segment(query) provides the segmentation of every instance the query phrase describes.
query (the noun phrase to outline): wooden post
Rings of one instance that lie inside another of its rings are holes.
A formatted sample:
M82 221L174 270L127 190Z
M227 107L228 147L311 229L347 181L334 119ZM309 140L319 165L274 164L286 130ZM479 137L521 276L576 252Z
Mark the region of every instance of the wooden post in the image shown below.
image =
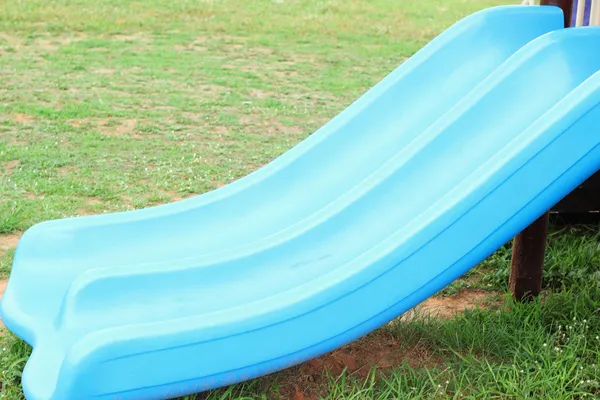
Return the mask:
M547 212L516 236L513 242L511 267L509 281L509 288L514 298L519 301L524 301L529 300L538 295L541 291L542 279L542 272L544 260L549 216Z
M529 300L538 295L541 291L543 266L548 227L549 213L546 212L528 227L515 237L513 243L511 268L509 282L509 288L514 298L519 301L524 301ZM573 0L541 0L539 5L551 5L560 7L563 11L564 17L564 27L570 26L572 16Z

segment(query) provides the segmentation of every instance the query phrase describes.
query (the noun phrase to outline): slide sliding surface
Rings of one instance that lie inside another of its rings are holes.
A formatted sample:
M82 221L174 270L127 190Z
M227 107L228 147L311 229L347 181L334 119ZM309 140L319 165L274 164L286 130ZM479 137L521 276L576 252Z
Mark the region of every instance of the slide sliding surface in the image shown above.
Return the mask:
M561 13L559 9L515 6L482 11L461 21L436 38L345 110L300 144L268 165L238 181L209 193L179 202L137 211L51 221L36 225L25 233L18 247L7 295L10 300L16 282L29 282L19 289L18 307L22 316L14 331L33 343L25 318L37 319L56 314L73 280L85 271L112 266L147 268L164 265L168 268L213 261L233 253L241 254L272 241L329 205L361 183L420 136L432 124L447 112L463 97L517 50L534 38L561 27Z
M167 398L221 386L281 369L336 348L390 321L453 281L512 237L598 169L600 158L598 125L600 92L600 32L599 28L560 29L563 14L555 7L497 7L471 15L447 30L317 132L271 164L230 185L193 199L141 211L46 222L27 231L17 249L13 270L1 310L6 326L35 347L22 378L28 399L148 399Z

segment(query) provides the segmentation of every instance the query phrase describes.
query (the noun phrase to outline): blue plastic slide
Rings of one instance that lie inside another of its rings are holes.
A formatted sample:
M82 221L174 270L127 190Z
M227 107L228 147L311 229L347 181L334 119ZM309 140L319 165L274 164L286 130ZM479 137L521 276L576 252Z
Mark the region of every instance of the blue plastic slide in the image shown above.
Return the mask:
M43 222L26 231L17 248L11 276L0 311L7 327L35 348L24 370L23 387L29 400L118 399L163 399L223 386L282 369L337 348L394 319L464 274L600 168L600 28L562 29L562 12L556 7L507 6L488 9L469 16L445 31L336 117L292 150L241 180L194 198L144 210Z

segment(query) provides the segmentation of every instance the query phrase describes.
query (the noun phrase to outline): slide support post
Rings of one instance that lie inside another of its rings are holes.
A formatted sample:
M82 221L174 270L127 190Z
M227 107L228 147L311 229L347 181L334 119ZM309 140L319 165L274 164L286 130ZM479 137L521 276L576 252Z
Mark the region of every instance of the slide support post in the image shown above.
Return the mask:
M546 212L529 226L515 237L513 243L511 267L509 281L509 286L511 293L515 300L522 301L530 300L540 294L542 283L542 272L544 260L549 217L549 213Z
M509 288L515 300L520 301L526 301L538 296L541 290L542 282L542 274L547 236L549 219L549 212L546 212L514 238L513 245L511 266L509 282ZM573 0L541 0L539 5L547 5L558 6L563 10L564 20L564 26L568 27L572 18Z

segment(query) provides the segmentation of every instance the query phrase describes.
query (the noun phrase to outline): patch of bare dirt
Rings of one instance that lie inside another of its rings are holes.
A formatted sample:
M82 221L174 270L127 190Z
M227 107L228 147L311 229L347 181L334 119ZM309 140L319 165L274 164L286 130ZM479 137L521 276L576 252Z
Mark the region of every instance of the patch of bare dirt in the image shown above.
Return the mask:
M236 51L245 47L245 45L244 44L236 43L226 43L225 42L224 47L227 50L231 50Z
M101 200L94 197L89 197L85 199L85 206L86 207L77 209L76 212L77 215L82 216L96 214L97 212L91 210L92 207L103 204Z
M206 51L209 49L205 46L201 46L196 44L194 44L191 49L191 50L201 52Z
M206 42L212 40L223 41L236 42L240 42L244 43L248 41L248 37L246 37L224 34L217 34L219 35L204 36L198 37L197 36L196 41L202 41Z
M186 196L181 196L176 192L172 191L162 190L159 189L158 191L163 197L167 198L169 203L184 200L195 196L195 194L190 194Z
M24 39L20 37L10 35L6 33L0 32L0 41L2 41L8 43L8 45L17 47L23 43Z
M249 49L254 53L257 53L261 55L270 55L274 54L274 52L271 48L263 47L258 47L254 46Z
M436 363L435 358L427 349L421 346L414 346L407 349L402 347L395 337L378 332L368 337L343 347L324 356L306 362L300 368L305 374L312 375L326 370L335 376L339 375L345 370L352 375L363 378L367 377L371 369L375 367L379 370L384 370L407 361L412 367L423 367Z
M135 119L127 119L118 124L109 126L105 124L109 121L106 121L100 129L101 133L107 135L112 136L116 136L129 134L133 134L138 121Z
M126 207L131 208L132 208L133 204L133 198L127 194L121 193L120 195L122 202Z
M365 379L375 367L378 374L384 374L391 368L406 362L414 368L428 368L440 364L441 360L425 347L421 345L416 345L408 348L401 345L398 340L388 333L379 330L361 339L320 357L306 362L288 370L278 382L285 398L312 400L328 394L323 392L327 385L327 374L336 377L341 375L344 371L355 378Z
M55 51L59 49L61 45L57 42L51 39L43 38L39 38L35 40L35 45L41 49L45 51Z
M457 296L437 297L431 297L404 315L402 318L408 318L414 315L414 313L429 315L438 318L450 318L466 310L473 309L477 307L482 308L489 308L495 302L492 298L496 294L480 290L463 290Z
M263 99L271 97L274 93L269 91L265 91L258 89L251 89L249 92L250 96L255 97L253 98Z
M13 135L9 135L8 138L7 142L9 145L16 146L25 146L29 143L27 141L18 139Z
M103 203L100 199L93 197L87 197L85 201L86 206L94 206L99 205Z
M98 68L91 71L97 74L104 75L112 75L116 72L115 71L114 69L104 68Z
M188 43L183 45L178 45L174 47L178 50L189 51L204 51L208 50L207 44L213 41L228 42L224 44L225 48L238 48L242 47L247 42L248 38L243 37L239 36L227 35L213 35L211 36L196 36L192 41Z
M255 74L259 74L264 72L264 68L260 65L256 64L247 64L241 65L225 64L224 63L223 68L227 69L231 69L240 70L244 72L247 72Z
M119 135L125 134L132 133L137 124L137 120L135 119L127 119L115 130L116 134Z
M273 75L279 78L293 78L298 76L298 72L292 69L284 68L279 68L272 71Z
M213 95L219 95L224 92L228 90L227 88L219 85L211 84L202 84L196 87L199 91Z
M201 114L189 112L182 112L181 115L185 118L195 122L199 122L203 120L204 120L205 116L204 114Z
M209 48L205 45L214 38L206 36L199 36L194 38L191 42L183 45L176 45L175 48L176 50L185 51L205 51Z
M0 235L0 250L8 250L16 247L19 240L21 236L21 234L11 234L7 235Z
M210 130L214 133L221 134L227 133L231 130L228 127L220 125L214 127ZM220 137L221 136L217 137L220 138Z
M147 43L151 42L152 38L148 36L143 34L112 34L114 35L110 35L110 38L114 40L120 41L131 42L136 42Z
M134 66L135 67L130 67L122 70L122 71L133 74L137 74L144 71L145 69L145 68Z
M287 133L300 134L304 132L304 129L298 126L288 126L282 123L275 118L271 117L265 117L259 114L247 114L240 117L239 121L240 125L245 125L250 128L251 127L261 131L265 134L270 135L275 135L283 133Z
M100 36L106 39L112 41L124 42L128 45L128 49L134 51L144 51L150 48L153 40L152 36L146 34L140 33L138 34L110 34L102 35ZM97 47L89 49L92 51L96 51L106 49L106 47ZM107 55L107 59L111 59L112 57Z
M69 176L74 174L80 171L81 170L77 167L72 165L64 165L66 166L59 167L57 170L57 175L61 177Z
M432 368L443 364L443 359L434 353L424 345L419 343L407 347L402 344L401 339L384 330L378 330L356 341L320 357L291 368L282 374L278 382L284 398L311 400L327 395L324 391L327 387L327 373L334 378L340 376L345 370L350 376L364 380L375 367L376 373L385 375L387 370L405 363L414 368ZM466 290L455 296L430 298L416 308L423 312L429 312L440 318L447 318L468 309L476 307L488 307L495 301L490 302L490 295L492 299L496 294L479 290Z
M285 55L285 58L293 63L306 62L313 64L319 63L316 57L312 55L308 54L307 54L290 53Z
M45 52L53 52L64 46L76 41L84 39L86 36L80 33L78 34L64 35L54 36L50 36L38 37L32 42L32 46ZM43 58L39 58L38 62L39 61L43 61Z
M7 162L4 167L4 174L9 175L11 175L14 170L19 166L20 162L19 160L14 160Z
M192 43L202 43L202 44L206 43L210 41L212 37L210 36L198 36L196 37L195 37Z
M73 120L68 120L67 123L71 125L73 127L80 127L88 125L90 126L105 125L110 121L110 119L104 118L79 118L81 119Z
M24 124L28 124L34 121L34 117L30 115L26 114L18 113L13 117L13 121L19 123Z
M176 86L183 92L186 92L194 96L198 96L212 100L217 97L226 92L230 90L230 89L224 86L213 84L197 84L193 86L185 85L180 85ZM157 109L157 107L162 107L164 108L168 107L174 110L180 110L176 107L170 106L162 106L151 103L148 106L148 108Z
M172 112L177 110L177 107L172 106L168 106L160 105L159 106L155 106L153 107L155 110L166 111Z
M164 191L164 190L160 192L168 198L170 202L174 202L179 201L184 199L186 197L180 197L178 193L170 191Z
M213 36L213 38L221 40L237 41L246 42L248 39L248 37L236 36L234 35L223 34L219 35Z
M340 99L330 93L325 92L313 93L308 93L296 90L293 91L281 92L276 95L283 100L287 100L291 99L294 103L300 101L311 104L328 104L332 105L338 103L339 103Z

